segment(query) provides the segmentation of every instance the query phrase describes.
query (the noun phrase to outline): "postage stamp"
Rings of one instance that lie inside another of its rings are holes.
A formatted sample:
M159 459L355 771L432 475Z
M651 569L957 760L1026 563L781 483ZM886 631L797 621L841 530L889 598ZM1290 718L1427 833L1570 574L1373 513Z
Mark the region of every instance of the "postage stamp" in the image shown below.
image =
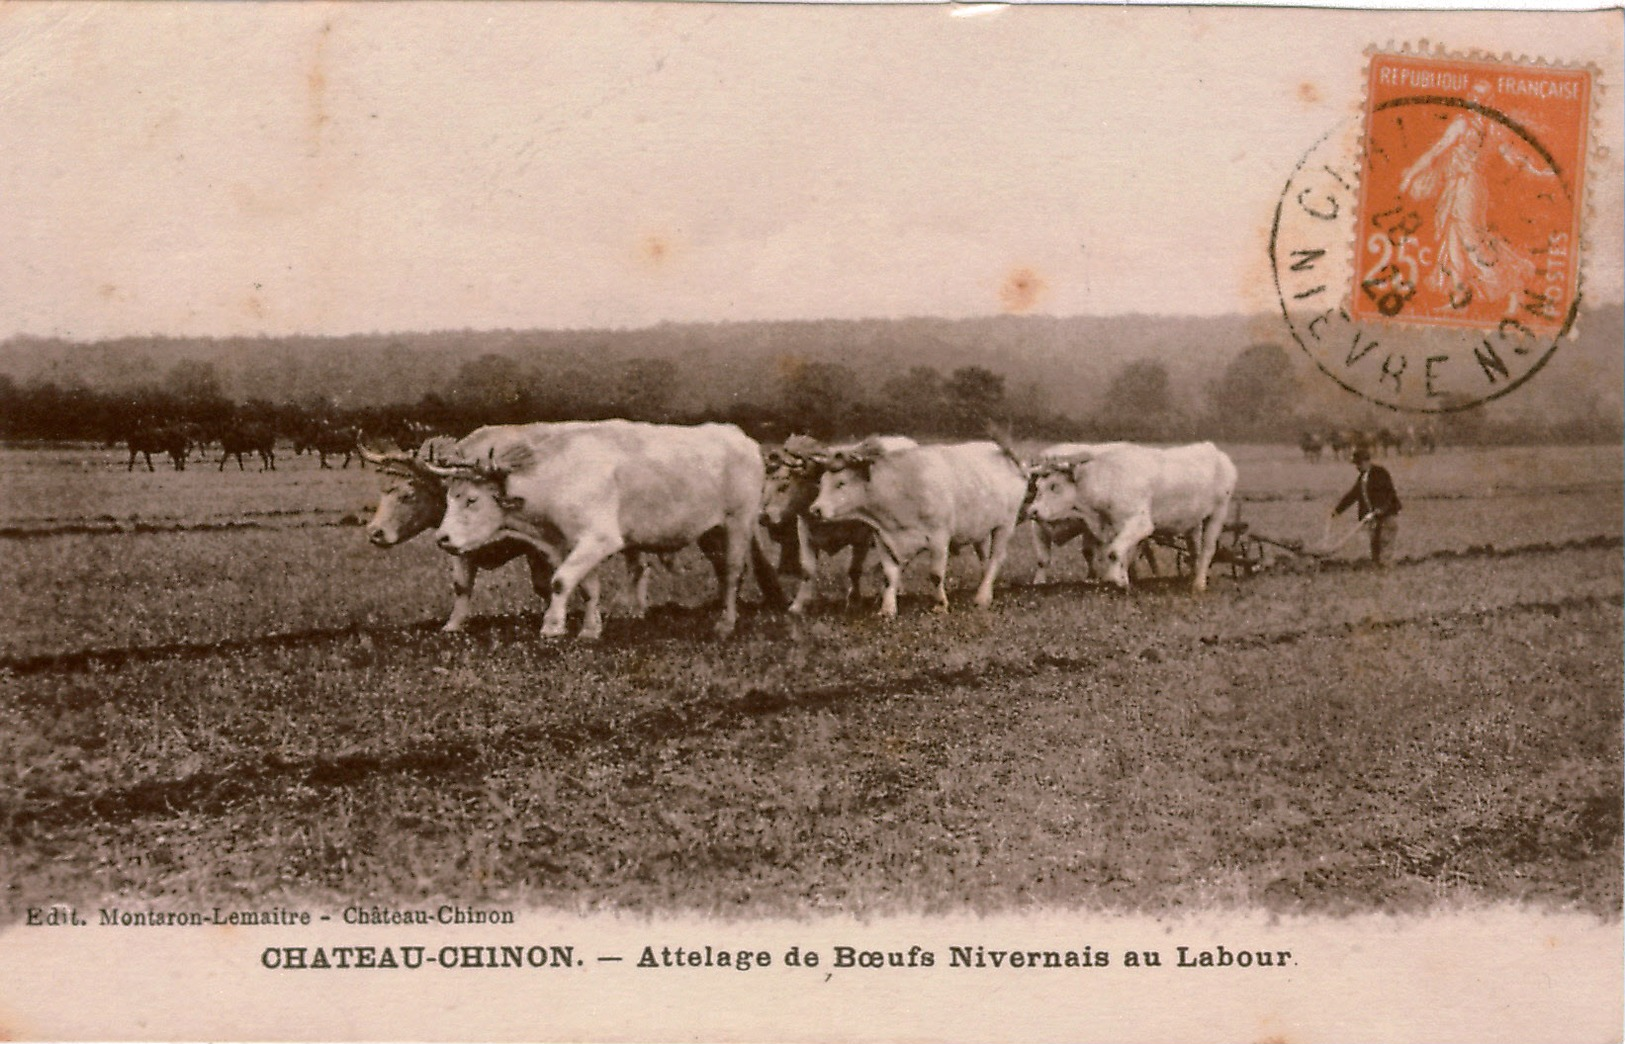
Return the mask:
M1395 319L1497 330L1509 322L1540 333L1561 329L1578 291L1577 256L1590 94L1590 71L1380 53L1370 61L1358 211L1359 279L1351 298L1351 314L1362 320Z
M1465 410L1514 390L1541 368L1575 321L1580 294L1579 261L1592 86L1591 70L1505 60L1467 59L1429 54L1375 53L1368 62L1362 120L1326 136L1299 165L1282 196L1271 251L1282 305L1291 333L1324 373L1377 405L1421 413Z

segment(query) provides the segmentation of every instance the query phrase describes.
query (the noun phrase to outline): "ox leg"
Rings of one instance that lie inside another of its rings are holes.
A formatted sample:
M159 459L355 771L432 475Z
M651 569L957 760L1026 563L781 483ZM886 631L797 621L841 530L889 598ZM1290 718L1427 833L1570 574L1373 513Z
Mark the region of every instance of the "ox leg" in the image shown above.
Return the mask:
M1085 562L1088 579L1093 580L1099 580L1104 578L1104 572L1102 564L1098 561L1101 551L1101 544L1095 538L1090 530L1086 529L1080 534L1080 550Z
M579 637L585 640L598 640L602 633L602 620L600 596L601 592L600 580L595 572L585 577L582 581L580 587L584 594L584 602L583 619Z
M1144 564L1150 576L1155 577L1161 576L1155 549L1155 541L1146 541L1140 546L1136 557L1136 561Z
M452 574L454 605L450 616L442 628L443 632L453 633L462 631L470 614L472 594L474 589L478 568L465 556L453 557Z
M716 529L703 534L696 543L711 567L718 584L718 596L707 604L707 608L716 609L725 604L726 599L724 590L729 582L727 563L730 546L730 533L725 529ZM741 564L740 571L733 583L736 589L743 574L743 564Z
M897 602L903 568L903 563L888 550L883 549L881 562L885 583L881 599L880 616L894 619L897 615Z
M1013 533L1013 527L1001 526L993 531L988 541L988 553L983 576L975 596L973 605L985 608L991 604L996 580L1007 554L1009 541Z
M1031 582L1034 586L1048 582L1048 568L1053 552L1054 542L1050 526L1043 522L1033 521L1034 547L1037 564Z
M1206 590L1208 570L1216 552L1219 541L1222 536L1227 509L1222 509L1207 518L1199 531L1192 534L1192 546L1195 553L1193 587L1193 591L1200 592Z
M542 637L559 637L566 634L566 606L578 585L606 559L620 552L625 544L616 537L588 533L573 547L553 575L551 582L551 597L541 630Z
M759 527L753 527L750 554L752 568L765 605L777 609L785 608L787 604L777 571L770 559L764 542L769 539L765 531ZM781 557L785 552L781 546Z
M848 605L861 600L861 582L873 538L865 538L852 545L851 558L848 573L849 585L845 600Z
M1137 555L1140 543L1152 535L1154 528L1149 516L1142 514L1129 518L1116 536L1106 547L1106 579L1124 591L1130 588L1128 566L1131 557Z
M527 556L533 590L545 603L550 595L550 583L553 573L552 564L546 556L535 552L529 552Z
M946 577L951 551L951 543L947 534L933 534L929 539L927 547L930 557L931 580L934 588L934 602L932 608L934 612L945 613L950 609L946 588Z
M748 560L751 554L754 540L754 511L744 517L734 519L727 527L725 533L725 554L723 558L721 575L723 603L720 616L714 628L718 637L727 637L732 634L737 623L737 605L739 589Z
M787 611L794 614L802 614L814 596L817 580L817 557L806 520L798 518L796 522L796 542L797 564L800 581L796 594Z
M651 557L636 551L627 551L626 557L632 581L633 593L633 603L630 615L635 619L641 619L646 616L649 603L649 585L653 564Z
M150 452L146 451L143 451L143 456L147 469L151 472L155 471L152 461Z
M797 541L794 545L789 541L780 538L778 534L774 534L773 538L779 549L778 563L775 571L779 573L791 573L799 567L799 535L802 524L798 519L797 526Z
M129 454L129 458L127 468L127 472L132 472L138 452L132 449Z

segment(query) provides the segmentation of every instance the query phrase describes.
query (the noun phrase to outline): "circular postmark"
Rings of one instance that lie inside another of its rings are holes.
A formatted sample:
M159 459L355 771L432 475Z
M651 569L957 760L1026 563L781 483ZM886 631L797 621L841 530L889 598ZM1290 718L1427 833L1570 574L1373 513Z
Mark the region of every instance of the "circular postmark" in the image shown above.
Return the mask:
M1282 313L1292 337L1322 372L1348 391L1389 409L1429 413L1464 410L1515 391L1544 366L1575 321L1578 308L1579 176L1584 164L1583 125L1552 147L1528 128L1531 110L1545 130L1584 121L1586 81L1576 86L1573 75L1500 74L1494 65L1377 56L1364 126L1352 120L1322 137L1295 167L1278 201L1270 239L1271 264ZM1534 97L1515 115L1491 103L1500 97Z

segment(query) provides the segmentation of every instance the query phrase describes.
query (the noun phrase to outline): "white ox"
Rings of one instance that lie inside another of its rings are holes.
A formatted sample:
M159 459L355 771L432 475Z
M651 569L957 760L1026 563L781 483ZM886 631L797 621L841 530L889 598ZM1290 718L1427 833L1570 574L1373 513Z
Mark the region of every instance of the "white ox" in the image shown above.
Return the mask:
M360 456L375 465L381 486L378 506L366 527L368 542L381 549L389 549L441 524L446 510L446 482L429 465L435 461L477 459L506 438L512 428L488 427L479 429L460 442L445 435L428 440L416 452L380 451L361 445ZM470 614L475 581L480 571L494 569L523 556L529 565L533 589L546 602L555 565L545 549L517 540L493 542L473 553L452 558L453 609L442 629L447 632L462 631ZM650 569L648 559L634 552L627 555L635 586L635 614L645 614ZM538 424L526 426L542 433L570 425Z
M897 614L897 595L904 566L922 551L930 551L936 610L947 610L946 575L949 556L957 547L974 546L985 568L973 602L979 607L991 604L994 584L1020 513L1027 485L1022 467L1013 455L993 441L921 446L890 450L873 439L832 457L821 476L819 493L808 512L819 521L860 521L874 529L886 582L880 613L891 618Z
M828 448L810 438L798 436L787 441L783 447L765 452L766 482L761 519L765 529L780 548L780 570L793 557L800 586L787 611L798 614L804 611L816 588L819 556L831 556L851 547L847 603L860 597L861 577L875 536L872 528L861 521L822 521L811 516L809 509L818 496L820 475L833 454L856 447ZM914 448L918 443L904 436L881 436L874 441L888 450Z
M614 420L582 423L541 433L515 427L477 463L430 467L446 480L446 510L436 541L446 551L464 556L511 539L541 549L557 564L551 580L551 599L541 628L544 636L564 635L566 602L579 584L589 596L581 637L592 638L600 633L594 569L607 558L625 550L670 553L697 542L719 575L722 609L715 631L728 636L736 626L738 589L749 555L755 553L758 579L770 601L779 601L776 579L755 538L764 482L759 446L733 425L674 426Z
M1097 543L1089 529L1080 519L1070 518L1047 522L1033 518L1035 552L1037 563L1032 579L1033 584L1044 584L1048 578L1048 569L1055 548L1081 537L1080 547L1093 575L1094 554ZM1030 507L1037 488L1037 475L1050 465L1061 461L1078 462L1090 459L1104 452L1129 446L1125 441L1104 443L1060 443L1043 448L1035 463L1028 467L1035 474L1029 484L1022 511L1023 521L1030 517ZM1148 549L1144 552L1155 573L1155 562Z
M1128 554L1153 533L1184 535L1195 559L1193 590L1202 592L1235 489L1237 474L1232 460L1215 446L1206 442L1166 449L1129 445L1080 461L1058 461L1040 467L1034 474L1035 489L1029 515L1045 524L1074 519L1087 526L1098 542L1095 571L1122 589L1129 587Z

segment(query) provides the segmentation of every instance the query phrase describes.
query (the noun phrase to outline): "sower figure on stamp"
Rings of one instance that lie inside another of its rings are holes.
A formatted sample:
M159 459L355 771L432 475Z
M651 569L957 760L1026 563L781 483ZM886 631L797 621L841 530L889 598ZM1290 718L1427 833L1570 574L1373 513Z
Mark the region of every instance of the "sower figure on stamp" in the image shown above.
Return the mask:
M1397 518L1401 505L1390 474L1385 468L1372 465L1370 451L1362 446L1353 453L1352 460L1360 473L1354 484L1331 511L1333 519L1352 505L1357 506L1358 517L1369 527L1371 559L1376 566L1385 568L1397 533Z
M1515 149L1511 134L1476 108L1455 118L1436 142L1403 173L1399 187L1411 200L1435 200L1434 227L1437 260L1431 278L1455 308L1463 308L1477 297L1508 302L1507 315L1515 314L1519 289L1528 285L1537 268L1534 262L1491 226L1490 218L1489 148L1512 167L1536 178L1555 179L1555 172L1537 167ZM1487 81L1474 85L1473 102L1485 103L1493 93Z

